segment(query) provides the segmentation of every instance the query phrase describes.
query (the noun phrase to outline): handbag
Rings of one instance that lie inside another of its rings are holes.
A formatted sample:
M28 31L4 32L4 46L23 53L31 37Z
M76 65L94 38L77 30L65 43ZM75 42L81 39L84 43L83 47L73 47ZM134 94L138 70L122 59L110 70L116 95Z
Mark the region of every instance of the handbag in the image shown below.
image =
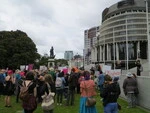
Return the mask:
M88 97L86 101L86 106L94 106L96 103L96 99L92 97Z
M52 93L51 90L50 85L47 83L48 88L49 92L49 93L48 95L45 91L45 95L42 96L43 100L41 105L42 109L46 111L54 109L54 97L55 93Z
M86 104L84 104L88 107L90 107L96 105L96 99L93 97L87 97ZM86 94L88 93L87 86L86 88L85 82L84 82Z

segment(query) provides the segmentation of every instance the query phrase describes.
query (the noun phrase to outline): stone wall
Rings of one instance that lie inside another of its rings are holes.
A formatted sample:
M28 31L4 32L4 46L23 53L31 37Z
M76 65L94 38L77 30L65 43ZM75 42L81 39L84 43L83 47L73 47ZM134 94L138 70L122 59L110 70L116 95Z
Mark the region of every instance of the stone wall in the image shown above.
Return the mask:
M141 106L150 110L150 76L138 76L137 78L138 86L139 90L138 101L139 106ZM122 74L120 77L120 81L119 81L121 89L121 95L120 96L126 99L125 94L124 96L122 85L123 87L123 82L126 77L125 74Z

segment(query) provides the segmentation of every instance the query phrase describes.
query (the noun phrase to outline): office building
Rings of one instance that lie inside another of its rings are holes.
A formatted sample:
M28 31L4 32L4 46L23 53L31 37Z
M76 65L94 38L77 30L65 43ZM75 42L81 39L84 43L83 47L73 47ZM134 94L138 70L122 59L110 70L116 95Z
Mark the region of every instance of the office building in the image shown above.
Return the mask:
M73 59L73 51L65 51L64 55L64 59L69 60Z
M84 31L84 48L83 52L84 56L84 65L89 65L91 62L91 49L93 48L97 41L97 35L99 31L99 27L93 27L89 29Z

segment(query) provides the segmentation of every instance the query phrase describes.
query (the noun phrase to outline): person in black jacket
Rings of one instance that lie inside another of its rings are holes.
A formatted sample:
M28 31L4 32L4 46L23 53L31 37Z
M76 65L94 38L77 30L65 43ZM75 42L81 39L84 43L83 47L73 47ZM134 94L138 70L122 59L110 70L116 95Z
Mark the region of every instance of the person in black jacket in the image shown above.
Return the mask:
M137 69L137 76L141 76L141 72L143 71L143 68L140 62L140 60L138 60L135 62Z
M103 99L104 113L118 113L118 107L117 100L119 96L121 91L120 92L120 88L118 84L116 83L118 82L113 82L111 77L109 75L105 75L105 79L104 88L102 92L101 91L100 95Z
M70 105L74 105L75 93L75 89L77 85L77 73L76 75L75 70L76 69L72 68L71 73L68 79L69 90L67 100L66 106L67 105L68 106L70 102Z

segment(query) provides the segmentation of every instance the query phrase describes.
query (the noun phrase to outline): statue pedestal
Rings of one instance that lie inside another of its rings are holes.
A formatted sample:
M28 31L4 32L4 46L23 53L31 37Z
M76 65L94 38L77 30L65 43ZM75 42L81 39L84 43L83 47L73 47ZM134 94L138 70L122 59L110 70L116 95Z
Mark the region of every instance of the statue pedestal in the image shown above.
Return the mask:
M55 59L50 58L49 60L48 58L48 70L50 67L54 67L55 65Z

